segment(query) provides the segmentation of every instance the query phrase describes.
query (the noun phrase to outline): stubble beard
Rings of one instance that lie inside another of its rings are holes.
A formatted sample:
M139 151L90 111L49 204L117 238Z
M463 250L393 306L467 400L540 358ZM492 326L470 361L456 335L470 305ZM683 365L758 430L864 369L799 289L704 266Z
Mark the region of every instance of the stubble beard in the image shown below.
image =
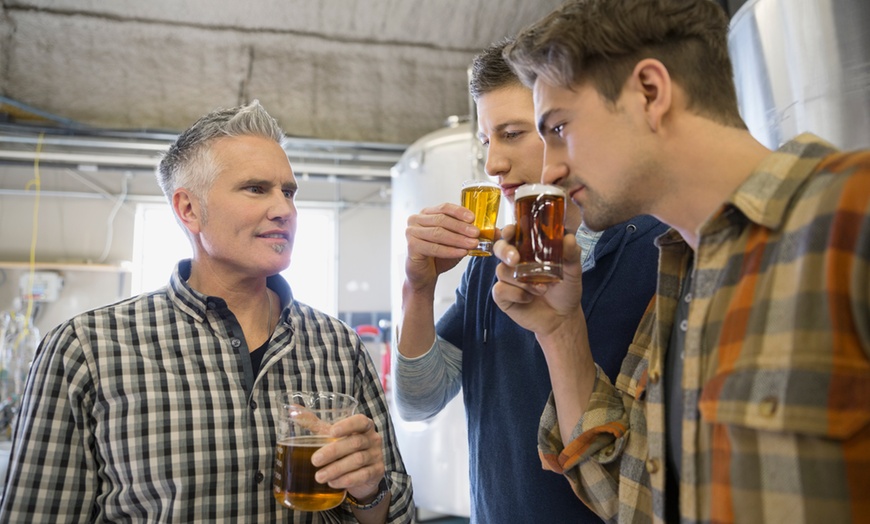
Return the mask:
M587 204L581 207L583 223L588 229L596 232L600 232L628 220L634 216L630 211L634 206L629 203L618 205L602 201L590 192L588 195Z

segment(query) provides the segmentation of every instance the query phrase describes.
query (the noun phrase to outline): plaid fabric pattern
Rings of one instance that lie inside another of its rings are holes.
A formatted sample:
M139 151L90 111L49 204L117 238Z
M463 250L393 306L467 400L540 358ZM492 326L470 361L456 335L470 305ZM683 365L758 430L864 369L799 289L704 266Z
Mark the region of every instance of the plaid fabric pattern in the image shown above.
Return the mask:
M373 365L356 334L346 324L293 300L288 286L281 277L270 277L269 284L282 298L284 309L255 381L241 329L222 299L203 296L186 285L190 262L180 263L166 288L83 314L55 328L42 342L32 366L16 430L0 517L0 522L285 522L308 523L357 522L346 503L331 511L315 513L296 512L277 505L272 493L277 393L288 390L330 390L349 394L361 401L359 411L372 418L383 440L387 475L391 483L390 522L412 522L414 510L411 485L398 451L386 401Z
M674 230L659 238L660 255L658 292L639 328L615 386L599 373L590 405L568 446L561 445L553 399L543 412L538 444L545 467L565 474L579 496L607 520L622 522L665 522L665 462L663 368L681 284L689 270L695 271L684 353L680 512L683 522L857 522L870 520L870 498L864 496L870 483L870 151L842 153L812 135L801 135L768 157L703 227L693 269L688 267L690 248Z

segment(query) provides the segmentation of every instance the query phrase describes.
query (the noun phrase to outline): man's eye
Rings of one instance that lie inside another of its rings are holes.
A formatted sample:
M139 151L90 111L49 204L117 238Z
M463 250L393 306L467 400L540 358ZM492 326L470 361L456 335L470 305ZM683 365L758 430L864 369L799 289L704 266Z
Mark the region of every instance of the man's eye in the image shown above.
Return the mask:
M253 193L262 193L263 191L262 187L258 186L248 186L247 185L246 190Z
M504 132L504 138L507 140L512 140L517 138L523 133L519 131L512 131L508 132Z
M284 192L283 193L286 198L291 199L295 198L296 190L286 189L282 191Z
M561 136L564 129L564 124L558 124L552 128L552 133L556 135Z

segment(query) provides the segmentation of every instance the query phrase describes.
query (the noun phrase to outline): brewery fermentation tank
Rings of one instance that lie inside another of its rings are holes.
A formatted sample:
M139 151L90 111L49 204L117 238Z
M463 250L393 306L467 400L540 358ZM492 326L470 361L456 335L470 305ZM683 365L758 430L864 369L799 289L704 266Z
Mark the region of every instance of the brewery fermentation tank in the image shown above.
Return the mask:
M401 327L401 290L404 279L404 263L406 254L405 229L408 217L426 207L446 202L459 203L462 181L473 177L473 138L470 125L466 123L452 125L424 136L410 146L392 171L391 248L391 297L393 325ZM421 509L444 514L469 517L470 513L470 493L466 417L461 391L437 416L422 422L403 421L395 406L389 386L388 393L398 442L405 465L413 479L415 504ZM436 321L454 301L455 293L468 260L467 256L458 266L440 276L436 287L434 308ZM397 352L394 329L392 347ZM392 368L394 374L397 367L394 362Z
M731 21L729 37L729 50L733 61L740 111L753 136L769 148L776 148L802 132L812 132L846 150L870 147L870 0L750 0L735 13Z

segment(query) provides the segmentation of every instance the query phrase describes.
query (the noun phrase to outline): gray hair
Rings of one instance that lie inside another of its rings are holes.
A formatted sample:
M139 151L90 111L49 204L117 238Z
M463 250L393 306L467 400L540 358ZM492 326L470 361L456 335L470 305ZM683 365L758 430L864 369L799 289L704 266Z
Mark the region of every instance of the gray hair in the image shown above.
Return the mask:
M257 99L249 104L228 109L217 109L202 117L180 135L164 155L158 167L157 175L158 183L171 205L172 196L177 189L183 187L189 190L205 209L206 196L220 168L212 152L212 146L217 139L226 137L257 136L273 140L280 145L284 143L285 136L277 121L267 113Z

